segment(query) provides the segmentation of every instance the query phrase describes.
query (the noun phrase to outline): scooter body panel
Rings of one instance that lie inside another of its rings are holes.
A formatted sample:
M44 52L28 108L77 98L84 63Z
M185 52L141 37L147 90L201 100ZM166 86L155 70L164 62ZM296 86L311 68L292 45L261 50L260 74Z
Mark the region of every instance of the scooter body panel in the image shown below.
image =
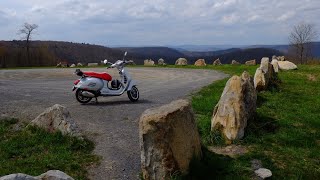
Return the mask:
M80 79L80 82L76 85L74 86L77 88L86 90L91 91L99 91L104 87L104 83L102 79L91 77L84 77Z

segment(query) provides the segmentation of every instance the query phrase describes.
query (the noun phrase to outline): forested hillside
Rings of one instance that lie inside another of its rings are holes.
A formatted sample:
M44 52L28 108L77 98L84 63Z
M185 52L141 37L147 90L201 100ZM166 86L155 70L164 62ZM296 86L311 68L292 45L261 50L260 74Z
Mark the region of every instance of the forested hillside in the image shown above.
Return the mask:
M198 59L202 58L206 60L207 64L212 64L213 61L219 57L223 64L230 63L233 59L243 63L248 60L255 59L259 62L262 57L266 56L270 57L273 55L282 55L283 53L277 50L268 48L254 48L244 49L234 48L225 50L202 52L195 52L185 51L181 52L175 49L164 47L144 47L132 48L128 47L120 48L111 48L103 46L82 43L78 43L54 41L32 41L30 45L30 50L29 55L27 54L25 41L0 41L0 67L35 66L54 66L59 62L65 62L69 64L80 62L84 64L91 62L100 62L105 59L107 59L112 62L122 58L124 51L128 51L127 59L133 60L137 64L143 64L144 59L151 59L156 61L160 58L164 58L167 64L175 64L176 59L183 57L188 58L189 64L193 64Z

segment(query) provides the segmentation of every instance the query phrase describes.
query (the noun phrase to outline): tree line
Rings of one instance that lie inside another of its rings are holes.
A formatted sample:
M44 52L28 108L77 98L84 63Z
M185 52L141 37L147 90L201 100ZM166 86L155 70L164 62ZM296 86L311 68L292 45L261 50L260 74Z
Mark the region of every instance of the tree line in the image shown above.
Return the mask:
M30 46L28 49L24 46L18 44L25 43L27 43L24 41L20 41L16 42L19 46L15 45L14 47L5 45L5 43L0 44L0 68L15 67L37 66L51 66L56 65L57 61L55 55L50 52L49 51L47 46L43 45L35 47Z

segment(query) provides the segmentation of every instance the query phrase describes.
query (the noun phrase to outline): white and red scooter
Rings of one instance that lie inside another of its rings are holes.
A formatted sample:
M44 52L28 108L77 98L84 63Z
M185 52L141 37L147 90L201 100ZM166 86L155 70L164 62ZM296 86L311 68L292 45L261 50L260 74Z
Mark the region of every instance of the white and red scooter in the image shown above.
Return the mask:
M129 62L124 59L127 54L126 51L122 60L118 60L114 63L111 63L104 59L104 64L110 64L111 66L107 68L116 68L119 72L121 78L120 80L116 79L113 80L111 76L107 73L88 72L84 72L79 69L76 69L75 74L82 77L75 81L72 91L76 91L75 93L77 101L81 103L86 103L90 102L92 98L96 98L96 101L98 96L120 96L126 91L129 99L133 102L137 101L139 98L139 93L136 82L132 79L124 67Z

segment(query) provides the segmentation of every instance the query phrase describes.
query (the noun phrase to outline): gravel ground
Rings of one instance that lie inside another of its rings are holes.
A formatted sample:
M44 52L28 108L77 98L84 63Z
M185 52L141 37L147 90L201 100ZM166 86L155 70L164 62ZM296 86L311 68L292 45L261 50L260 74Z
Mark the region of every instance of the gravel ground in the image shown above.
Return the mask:
M95 153L103 157L101 164L90 169L90 179L138 179L140 162L140 156L138 132L138 125L139 117L143 111L149 108L159 106L180 98L185 98L196 90L213 82L214 81L228 76L220 72L209 70L185 69L155 68L129 68L129 72L134 79L138 82L138 86L140 93L140 100L135 103L131 103L127 97L126 93L119 97L102 97L98 98L98 104L93 101L83 106L76 101L74 94L71 90L73 83L78 77L73 75L74 69L65 69L34 69L12 70L0 70L0 116L14 116L26 121L30 121L47 108L55 104L60 104L67 107L70 112L72 117L76 120L82 131L96 142L96 146ZM102 72L106 70L102 68L96 68L94 69L84 69L84 71L95 71ZM116 70L112 69L107 71L114 77L118 77Z

